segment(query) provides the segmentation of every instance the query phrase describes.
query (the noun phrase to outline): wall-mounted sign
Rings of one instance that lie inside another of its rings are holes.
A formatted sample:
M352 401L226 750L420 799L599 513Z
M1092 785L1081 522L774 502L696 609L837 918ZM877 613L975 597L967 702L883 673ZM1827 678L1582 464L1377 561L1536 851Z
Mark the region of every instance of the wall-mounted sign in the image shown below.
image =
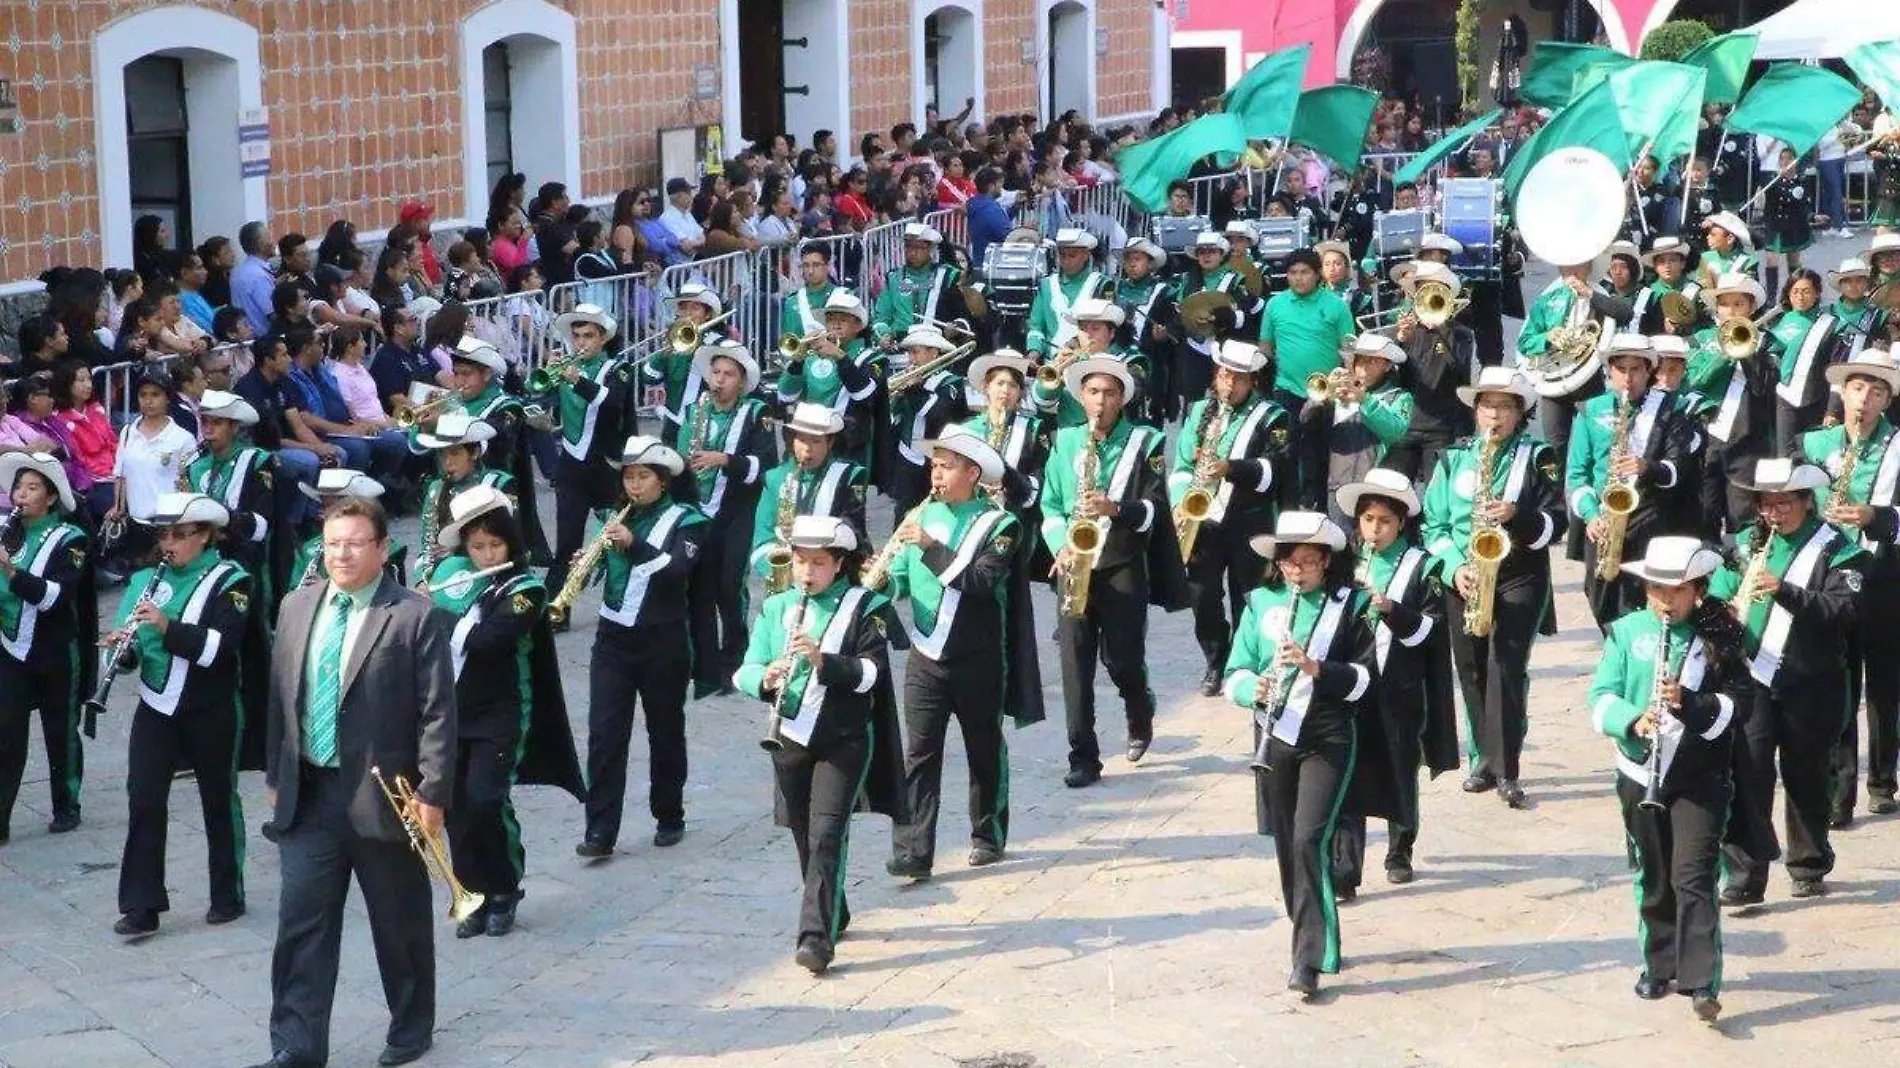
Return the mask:
M694 89L694 100L707 101L717 98L719 94L719 83L718 72L714 66L704 64L693 67Z
M1027 37L1020 39L1020 51L1022 64L1034 66L1036 62L1036 47L1034 39Z
M1110 48L1110 40L1109 31L1105 28L1097 28L1095 38L1095 50L1097 56L1105 56L1109 54Z
M242 178L254 178L268 176L271 168L271 146L268 121L268 112L266 108L244 108L240 113L238 130L240 173Z
M19 133L24 128L19 116L18 101L14 94L12 79L0 78L0 133Z

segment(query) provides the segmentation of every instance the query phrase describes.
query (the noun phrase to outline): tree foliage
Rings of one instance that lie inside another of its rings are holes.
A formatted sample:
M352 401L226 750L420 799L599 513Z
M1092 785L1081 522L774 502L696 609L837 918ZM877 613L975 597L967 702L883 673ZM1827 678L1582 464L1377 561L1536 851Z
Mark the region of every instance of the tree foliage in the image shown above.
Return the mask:
M1698 19L1667 20L1648 33L1642 42L1639 59L1647 60L1676 61L1715 35L1711 27Z

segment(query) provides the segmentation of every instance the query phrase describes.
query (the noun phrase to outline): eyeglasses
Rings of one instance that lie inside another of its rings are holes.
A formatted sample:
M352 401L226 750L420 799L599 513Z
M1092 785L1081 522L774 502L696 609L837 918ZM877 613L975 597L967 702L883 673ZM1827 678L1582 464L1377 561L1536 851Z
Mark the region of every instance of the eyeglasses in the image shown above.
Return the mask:
M160 542L171 542L184 541L198 534L199 530L195 527L164 527L156 532L156 539Z

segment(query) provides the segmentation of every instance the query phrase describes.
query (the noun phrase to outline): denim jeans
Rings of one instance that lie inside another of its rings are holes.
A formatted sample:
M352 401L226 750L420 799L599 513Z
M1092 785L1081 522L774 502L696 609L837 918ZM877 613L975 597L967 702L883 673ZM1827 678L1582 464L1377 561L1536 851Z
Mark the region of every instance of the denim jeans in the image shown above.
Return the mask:
M1830 219L1829 228L1836 229L1845 228L1847 224L1844 196L1845 159L1819 160L1818 169L1820 180L1819 211Z

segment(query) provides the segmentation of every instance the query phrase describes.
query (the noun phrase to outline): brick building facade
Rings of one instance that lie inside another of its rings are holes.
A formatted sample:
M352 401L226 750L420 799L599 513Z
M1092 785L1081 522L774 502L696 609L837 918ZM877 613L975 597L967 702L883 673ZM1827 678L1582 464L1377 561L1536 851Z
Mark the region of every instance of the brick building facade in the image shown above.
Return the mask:
M1166 101L1166 17L1154 0L745 0L748 29L764 3L775 30L741 36L740 0L135 0L6 0L0 7L0 78L10 79L18 113L10 130L0 110L0 288L15 288L53 263L129 263L132 219L147 210L176 217L180 235L194 242L265 214L276 232L319 234L331 219L347 217L369 236L389 226L403 199L426 198L444 221L480 220L491 175L512 167L536 182L564 179L579 199L608 199L622 186L659 180L658 130L723 123L728 146L744 123L745 65L762 48L783 48L785 86L801 63L803 91L769 102L803 143L816 128L833 129L848 154L861 134L920 118L934 88L949 115L975 96L977 115L1076 109L1099 120L1150 114Z

